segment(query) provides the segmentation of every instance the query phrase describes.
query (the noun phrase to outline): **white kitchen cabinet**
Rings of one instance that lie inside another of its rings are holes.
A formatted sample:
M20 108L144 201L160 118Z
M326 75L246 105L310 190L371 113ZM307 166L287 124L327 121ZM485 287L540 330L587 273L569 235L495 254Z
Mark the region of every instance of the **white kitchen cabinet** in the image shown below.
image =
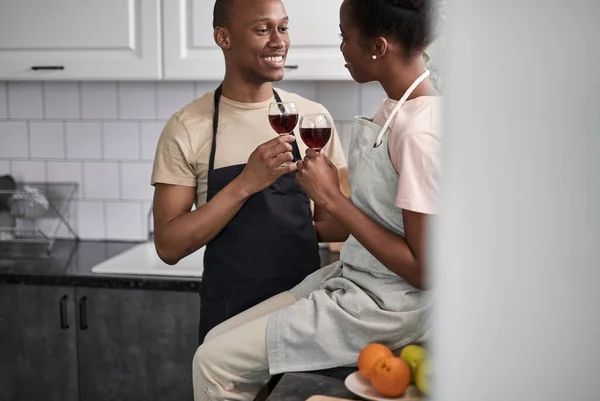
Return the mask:
M164 78L175 80L221 80L224 75L224 64L222 52L213 41L212 15L214 2L205 0L163 0L163 24ZM339 49L340 42L338 25L341 0L288 0L284 2L290 21L291 47L287 58L285 80L351 80L350 75L344 66L344 61Z
M160 0L0 0L0 80L82 80L115 79L122 80L161 79L161 71Z

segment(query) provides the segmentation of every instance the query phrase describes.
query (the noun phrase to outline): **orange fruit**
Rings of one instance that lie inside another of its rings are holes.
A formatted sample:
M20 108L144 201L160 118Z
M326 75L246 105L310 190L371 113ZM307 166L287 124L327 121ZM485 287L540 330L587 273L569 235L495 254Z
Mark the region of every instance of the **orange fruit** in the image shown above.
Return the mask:
M367 380L371 380L370 379L371 372L375 364L379 359L390 356L394 356L391 350L384 345L377 343L370 343L363 348L359 354L357 364L360 372Z
M381 359L376 362L371 373L371 385L381 394L390 397L397 397L404 393L409 385L411 380L410 366L401 359L395 356L389 356Z

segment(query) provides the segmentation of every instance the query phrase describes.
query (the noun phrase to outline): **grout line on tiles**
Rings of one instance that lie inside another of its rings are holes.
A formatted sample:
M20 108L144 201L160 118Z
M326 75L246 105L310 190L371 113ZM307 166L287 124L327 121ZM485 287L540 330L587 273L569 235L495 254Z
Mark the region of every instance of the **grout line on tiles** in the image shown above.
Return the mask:
M85 190L85 182L86 184L85 175L85 162L81 162L80 168L81 176L81 183L80 187L81 197L84 198L86 193Z
M28 121L27 120L26 126L28 149L28 159L32 158L31 157L32 152L31 151L31 126L30 128L31 123Z
M7 116L7 120L10 120L11 118L10 101L9 90L10 86L10 82L6 82L5 84L6 90L5 99L6 97L6 106Z
M81 88L82 84L81 81L78 81L77 84L77 90L78 106L78 110L77 117L78 115L78 120L81 120L83 116L83 109L82 92Z
M117 173L118 187L118 199L121 200L122 200L122 193L123 195L122 184L123 180L121 179L122 169L122 163L120 160L118 163L117 169L118 175Z
M116 81L116 98L117 116L117 120L121 120L122 115L121 110L120 92L121 88L121 83L120 81Z
M68 151L67 146L67 141L66 126L66 122L64 121L62 122L63 134L63 150L64 154L63 158L64 160L68 160L67 151Z
M164 124L168 121L170 117L165 119L163 118L148 119L146 118L137 118L115 119L113 118L109 119L87 118L48 118L44 119L40 118L0 118L0 121L23 122L31 121L32 122L75 122L98 123L124 123L122 122L131 123L160 123Z
M40 86L41 95L42 109L42 120L45 120L46 118L46 95L45 97L46 89L46 82L42 82Z
M138 124L138 129L139 137L138 135L139 152L139 156L138 160L143 160L143 143L142 124L144 123L140 122Z
M100 146L100 156L101 160L104 160L105 158L105 124L104 122L100 122L100 137L101 141Z
M118 161L117 170L118 182L119 180L118 187L118 199L119 201L123 200L122 194L124 193L122 186L123 184L123 180L121 179L123 170L123 166L121 161Z
M105 201L102 201L103 209L103 237L104 239L108 239L108 226L107 209L107 205Z
M155 118L157 118L159 114L159 109L158 90L158 82L154 82L153 86L154 96L154 114Z
M3 84L5 89L4 92L5 108L7 120L8 120L10 115L9 112L9 103L8 88L8 84L5 82L1 83Z
M141 234L142 238L146 239L148 237L149 227L147 227L147 221L145 217L145 212L144 203L145 202L141 201L140 202L141 226L140 228L141 230Z

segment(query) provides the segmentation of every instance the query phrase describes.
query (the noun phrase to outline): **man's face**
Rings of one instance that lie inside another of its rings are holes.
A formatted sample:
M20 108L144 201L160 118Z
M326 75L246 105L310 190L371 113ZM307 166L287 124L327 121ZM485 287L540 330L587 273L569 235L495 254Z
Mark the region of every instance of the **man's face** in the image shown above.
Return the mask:
M288 34L288 18L283 3L279 0L238 0L234 2L232 13L226 30L228 35L229 45L225 50L225 56L229 67L250 81L258 83L280 81L284 76L284 66L290 42Z

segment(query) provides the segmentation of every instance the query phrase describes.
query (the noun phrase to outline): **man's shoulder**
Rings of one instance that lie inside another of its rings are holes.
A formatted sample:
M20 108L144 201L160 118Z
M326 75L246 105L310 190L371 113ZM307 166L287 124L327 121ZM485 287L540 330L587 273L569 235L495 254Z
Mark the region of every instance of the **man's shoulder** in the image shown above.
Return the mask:
M294 102L299 107L301 114L323 112L327 110L322 104L304 97L295 93L286 91L277 87L276 90L282 99L283 101Z
M203 94L203 95L187 104L174 114L174 117L178 119L183 125L193 125L206 120L212 120L214 105L213 97L214 95L214 91Z

